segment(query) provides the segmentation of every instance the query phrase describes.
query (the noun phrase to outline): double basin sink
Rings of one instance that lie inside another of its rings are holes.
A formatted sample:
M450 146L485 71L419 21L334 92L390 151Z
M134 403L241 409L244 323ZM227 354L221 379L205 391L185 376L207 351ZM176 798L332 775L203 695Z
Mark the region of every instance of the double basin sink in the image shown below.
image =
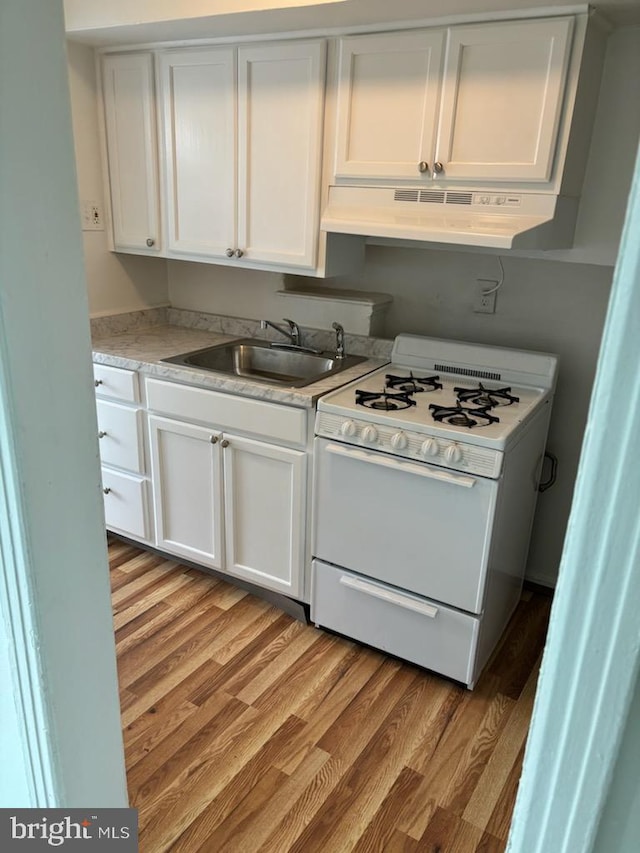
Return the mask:
M328 352L307 351L303 348L272 343L259 339L246 338L163 359L162 361L211 371L227 375L291 387L303 387L365 361L363 356L346 356L339 358Z

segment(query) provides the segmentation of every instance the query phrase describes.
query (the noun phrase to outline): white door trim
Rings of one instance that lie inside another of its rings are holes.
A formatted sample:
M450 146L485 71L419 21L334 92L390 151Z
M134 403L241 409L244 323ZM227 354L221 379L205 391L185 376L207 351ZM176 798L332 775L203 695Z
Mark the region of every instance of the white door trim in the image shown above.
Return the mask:
M605 328L571 513L523 771L507 850L513 853L581 853L592 849L613 773L638 674L640 651L638 616L640 609L640 523L638 513L640 494L640 430L640 338L637 325L640 314L640 159L636 167Z
M21 503L19 481L15 469L11 426L6 416L9 406L8 385L5 368L7 362L2 344L6 338L0 312L0 618L3 622L7 646L7 654L12 677L10 685L4 684L2 689L12 693L15 710L15 724L24 758L23 773L32 805L54 806L57 783L53 756L54 750L49 735L51 728L48 711L45 704L40 660L35 643L38 635L34 622L33 603L26 553L28 547Z

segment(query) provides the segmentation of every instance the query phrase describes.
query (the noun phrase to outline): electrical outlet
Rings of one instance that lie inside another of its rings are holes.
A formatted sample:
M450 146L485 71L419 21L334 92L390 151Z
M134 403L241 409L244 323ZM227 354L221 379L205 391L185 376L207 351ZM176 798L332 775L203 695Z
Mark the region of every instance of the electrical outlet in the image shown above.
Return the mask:
M494 288L497 288L498 282L494 280L481 279L477 279L476 284L476 292L474 304L474 313L495 313L497 292Z
M82 231L99 231L104 230L102 207L98 201L82 201L81 206Z

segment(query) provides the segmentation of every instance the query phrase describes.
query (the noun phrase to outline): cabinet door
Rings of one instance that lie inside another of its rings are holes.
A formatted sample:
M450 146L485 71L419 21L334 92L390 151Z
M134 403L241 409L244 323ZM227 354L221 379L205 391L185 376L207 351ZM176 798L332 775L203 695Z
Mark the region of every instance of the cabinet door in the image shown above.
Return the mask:
M223 535L222 494L219 433L205 428L150 415L149 422L152 464L152 476L157 547L214 568L222 568Z
M455 27L451 29L444 75L440 129L436 157L443 165L442 178L474 180L548 181L551 176L566 76L573 22L570 17L547 20L514 22Z
M312 268L315 264L318 224L325 57L326 46L323 40L277 45L241 47L238 51L238 128L239 150L238 215L238 244L245 260Z
M336 162L335 171L338 177L430 179L435 139L444 31L435 30L348 38L342 39L340 45Z
M246 579L258 585L295 597L299 596L303 588L304 556L306 457L305 453L225 434L228 445L224 451L225 510L226 526L226 570L230 573Z
M132 251L155 254L161 249L156 121L154 102L153 59L151 53L104 57L102 66L104 103L114 245L117 250Z
M234 50L226 47L201 50L170 51L159 56L162 93L169 253L175 255L225 256L226 251L236 248L235 208L236 164Z

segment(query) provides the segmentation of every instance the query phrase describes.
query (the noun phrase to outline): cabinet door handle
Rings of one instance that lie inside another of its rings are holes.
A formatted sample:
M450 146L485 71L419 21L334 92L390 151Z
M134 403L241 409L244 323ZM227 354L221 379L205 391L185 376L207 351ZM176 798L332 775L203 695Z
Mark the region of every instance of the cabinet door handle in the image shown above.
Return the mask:
M94 380L94 386L97 387L98 387L103 384L103 380L99 379L95 379L97 380Z
M231 248L227 248L225 252L226 256L230 258L234 256L234 250Z
M229 441L226 439L224 439L220 442L221 446L221 447L225 448L229 446Z
M146 245L149 247L153 247L155 243L155 240L152 238L147 238L146 241Z
M106 495L110 493L111 492L111 488L109 487L104 487L103 489L103 493Z
M444 171L444 167L442 163L438 161L434 163L433 168L433 172L432 177L435 178L436 176Z
M219 437L214 435L211 435L210 438L210 443L213 444L214 444L218 443L219 439Z
M242 257L244 253L243 250L239 249L236 249L234 255L235 253L235 257L240 258Z
M107 432L102 430L98 432L98 438L101 439L106 436L107 436Z
M429 167L427 162L425 161L420 161L418 165L418 168L421 173L423 173L427 172Z

